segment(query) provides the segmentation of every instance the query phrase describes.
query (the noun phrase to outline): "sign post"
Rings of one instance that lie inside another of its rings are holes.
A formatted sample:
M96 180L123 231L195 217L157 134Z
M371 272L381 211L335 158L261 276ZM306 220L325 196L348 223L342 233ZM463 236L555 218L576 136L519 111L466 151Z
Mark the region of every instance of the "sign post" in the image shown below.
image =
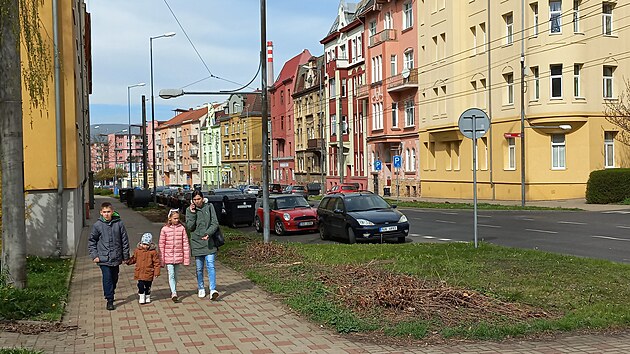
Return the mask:
M396 179L397 197L397 203L399 203L399 169L401 168L402 164L402 159L400 155L397 155L393 156L393 163L394 167L396 170Z
M490 122L489 118L485 112L476 108L470 108L463 112L460 116L458 123L460 132L466 137L472 140L473 146L472 154L473 158L473 192L474 214L474 247L478 248L477 235L477 184L476 172L477 170L477 139L483 137L490 127Z

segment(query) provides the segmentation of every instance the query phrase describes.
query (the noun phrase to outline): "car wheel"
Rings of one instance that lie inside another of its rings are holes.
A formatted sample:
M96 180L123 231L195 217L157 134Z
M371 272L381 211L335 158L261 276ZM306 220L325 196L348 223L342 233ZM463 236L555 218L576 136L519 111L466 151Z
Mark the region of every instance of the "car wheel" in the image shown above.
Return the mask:
M399 243L404 243L406 242L406 238L402 236L400 238L399 236L397 240L398 242Z
M320 239L323 240L328 240L329 237L328 236L325 231L325 226L321 224L319 226Z
M353 229L351 228L353 227L348 227L347 230L348 238L348 242L351 244L355 244L356 242L356 237Z
M279 236L283 236L286 233L283 222L279 219L278 219L275 221L274 228L275 233Z
M263 232L262 223L259 217L257 216L255 216L254 223L255 228L258 233L262 233Z

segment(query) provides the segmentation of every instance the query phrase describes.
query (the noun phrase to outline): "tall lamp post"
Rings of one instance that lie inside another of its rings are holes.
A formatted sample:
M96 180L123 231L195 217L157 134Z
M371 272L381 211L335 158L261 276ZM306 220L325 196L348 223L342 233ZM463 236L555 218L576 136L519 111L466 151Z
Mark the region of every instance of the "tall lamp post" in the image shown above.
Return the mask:
M132 137L131 126L130 101L130 88L145 86L145 83L140 83L136 84L127 86L128 95L128 149L129 169L130 183L130 187L133 188L133 181L132 166L133 162L132 157L132 148L131 141Z
M154 91L153 68L153 64L152 43L154 39L169 37L173 37L177 34L174 32L169 32L164 34L150 37L150 72L151 106L151 123L152 127L151 131L152 137L152 160L153 182L153 200L155 203L156 199L157 172L156 169L156 154L155 131L155 125L154 102Z
M319 93L319 111L318 115L319 119L320 145L320 170L321 176L320 183L321 193L324 194L325 190L325 178L324 165L325 161L324 157L325 147L325 142L323 126L323 121L324 117L323 106L322 75L322 70L318 67L314 67L307 65L303 65L303 68L316 71L318 73Z

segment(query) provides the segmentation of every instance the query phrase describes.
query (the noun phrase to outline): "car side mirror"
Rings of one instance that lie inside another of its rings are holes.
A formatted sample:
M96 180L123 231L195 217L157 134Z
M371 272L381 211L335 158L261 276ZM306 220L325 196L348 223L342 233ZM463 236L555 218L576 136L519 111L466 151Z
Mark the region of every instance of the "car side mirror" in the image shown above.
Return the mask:
M396 209L397 207L397 205L396 204L392 204L391 207L391 208Z
M341 209L334 209L333 213L334 212L336 214L343 214L343 210Z

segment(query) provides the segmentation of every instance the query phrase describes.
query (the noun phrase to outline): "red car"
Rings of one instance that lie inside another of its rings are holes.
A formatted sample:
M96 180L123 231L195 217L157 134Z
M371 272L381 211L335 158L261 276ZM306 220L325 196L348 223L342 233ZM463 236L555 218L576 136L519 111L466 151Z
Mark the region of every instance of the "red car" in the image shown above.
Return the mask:
M270 221L272 223L274 232L278 235L284 235L290 232L299 232L303 231L314 232L318 231L317 211L309 205L306 199L300 195L290 195L285 194L281 195L269 195ZM257 231L262 233L263 229L263 208L258 207L254 220L254 224Z
M327 194L340 193L353 193L358 191L358 187L356 185L352 184L340 184L342 185L337 185L333 186L330 190L328 190Z

